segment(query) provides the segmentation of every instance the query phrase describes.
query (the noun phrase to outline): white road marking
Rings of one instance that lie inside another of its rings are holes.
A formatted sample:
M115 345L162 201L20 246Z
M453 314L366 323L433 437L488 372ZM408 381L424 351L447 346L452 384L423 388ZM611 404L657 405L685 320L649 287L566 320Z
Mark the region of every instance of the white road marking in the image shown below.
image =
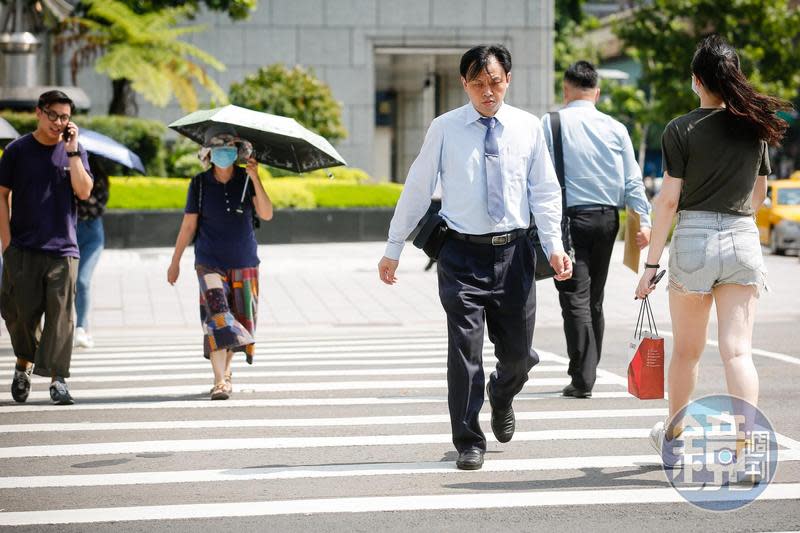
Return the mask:
M270 407L327 406L362 405L388 405L438 403L447 403L446 396L426 397L419 396L411 397L374 397L332 398L293 398L240 400L235 398L225 401L191 400L116 402L80 403L68 407L33 403L0 405L0 413L41 412L86 411L101 410L179 409L199 408L206 409L253 407L257 408ZM560 391L555 392L522 392L515 397L515 402L552 399L561 397ZM627 392L617 391L595 391L592 398L632 398ZM570 399L566 401L582 401Z
M0 425L0 434L6 433L80 431L164 430L179 429L293 427L320 427L413 425L439 423L449 423L450 419L448 414L433 415L383 416L341 417L290 419L217 419L152 421L144 422L91 422L71 423L67 422L32 424L18 424ZM652 417L665 417L669 411L664 408L650 409L616 409L560 411L515 411L515 420L550 420ZM482 413L480 419L484 422L490 421L488 413Z
M446 379L438 380L407 380L377 381L373 380L355 381L295 382L271 383L255 383L235 384L235 391L270 392L331 391L354 390L382 390L447 388ZM114 398L152 396L175 396L201 394L208 394L208 388L203 385L178 385L174 386L129 388L84 389L70 388L72 395L77 400L95 398ZM563 387L569 383L569 377L557 378L535 378L527 382L526 387ZM33 390L28 398L35 400L48 399L50 392ZM599 385L616 384L614 380L601 377L595 382ZM204 373L205 378L210 377Z
M452 444L451 433L441 434L390 435L377 435L318 437L233 438L227 439L198 439L110 442L45 445L32 445L0 448L0 459L32 457L87 456L100 455L184 452L210 452L222 450L242 450L312 448L363 446L385 446L423 444ZM650 428L594 429L569 429L514 432L514 442L571 440L643 439L648 437ZM492 435L487 435L487 441L494 442Z
M466 494L335 498L297 500L261 501L128 507L118 507L0 513L0 525L7 526L182 519L187 519L332 513L332 514L460 509L473 510L477 509L605 505L618 505L672 503L685 503L684 497L671 488L568 490L546 491L521 491L502 493L481 493L475 497L465 497ZM800 498L800 483L772 483L759 496L758 500L795 500ZM740 501L752 497L749 491L733 492L709 491L705 494L709 500Z
M410 368L330 369L318 370L248 370L237 374L237 379L270 378L335 377L352 376L437 376L446 377L446 367L412 367ZM69 383L98 383L148 381L146 382L167 381L206 380L214 378L209 364L204 371L189 373L172 372L160 374L116 374L93 376L87 376L77 372L69 378ZM553 372L566 374L566 366L546 367L535 370L541 373ZM495 367L485 367L484 371L487 376L493 371Z
M431 462L340 464L325 465L196 470L141 472L102 474L0 477L0 489L48 488L166 484L175 483L206 483L250 481L289 480L323 478L342 478L376 476L394 476L428 474L475 475L469 472L457 469L454 462ZM657 454L644 455L554 457L527 459L489 459L483 464L482 472L508 472L646 467L661 467L661 459ZM800 461L800 453L784 451L779 456L779 462Z

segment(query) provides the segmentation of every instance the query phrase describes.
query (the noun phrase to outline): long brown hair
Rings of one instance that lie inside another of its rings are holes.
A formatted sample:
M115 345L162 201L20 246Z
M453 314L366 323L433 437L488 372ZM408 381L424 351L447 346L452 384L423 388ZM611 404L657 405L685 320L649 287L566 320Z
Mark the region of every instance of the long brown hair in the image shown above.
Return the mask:
M723 100L730 115L750 128L759 138L774 146L779 144L788 126L787 122L776 116L778 110L789 110L793 107L788 101L757 92L741 70L738 55L733 47L717 34L711 34L699 42L691 64L692 71L709 91L717 95Z

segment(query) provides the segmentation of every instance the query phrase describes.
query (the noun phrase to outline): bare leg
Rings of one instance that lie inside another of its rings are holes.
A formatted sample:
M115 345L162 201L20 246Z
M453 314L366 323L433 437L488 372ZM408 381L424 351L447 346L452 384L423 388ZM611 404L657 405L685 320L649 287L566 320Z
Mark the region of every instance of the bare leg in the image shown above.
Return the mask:
M232 373L231 368L232 361L233 357L233 351L229 350L228 349L227 354L225 366L225 375L230 377Z
M718 320L718 334L720 355L724 366L726 381L729 394L744 399L753 406L757 406L759 391L759 378L752 359L752 337L757 299L755 287L731 284L725 284L714 289Z
M214 381L215 385L225 382L224 381L227 354L226 350L218 350L211 353L210 356L211 363L214 374Z
M674 419L675 415L688 404L695 387L700 358L705 347L710 309L713 299L711 295L684 294L670 288L669 295L670 311L674 340L674 345L668 372L669 410L669 422L667 428L667 439L671 439L681 431L681 421Z

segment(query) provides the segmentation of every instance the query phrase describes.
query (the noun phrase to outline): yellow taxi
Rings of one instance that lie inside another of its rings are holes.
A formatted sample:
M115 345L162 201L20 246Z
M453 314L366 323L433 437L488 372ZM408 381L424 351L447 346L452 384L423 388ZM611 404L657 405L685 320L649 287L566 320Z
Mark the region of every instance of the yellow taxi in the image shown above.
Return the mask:
M773 254L784 255L787 250L800 250L800 171L793 173L791 180L777 180L769 182L766 200L758 211L756 217L756 221L759 231L761 243L768 246Z

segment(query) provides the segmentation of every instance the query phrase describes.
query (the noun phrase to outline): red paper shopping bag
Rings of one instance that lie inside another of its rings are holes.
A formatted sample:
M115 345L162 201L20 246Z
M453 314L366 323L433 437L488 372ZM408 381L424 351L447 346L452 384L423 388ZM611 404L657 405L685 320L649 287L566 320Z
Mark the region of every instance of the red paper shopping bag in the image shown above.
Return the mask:
M628 367L628 393L640 399L664 399L664 341L658 334L648 299L646 297L642 303L633 340L630 345L633 354ZM644 330L644 319L646 315L651 331Z

